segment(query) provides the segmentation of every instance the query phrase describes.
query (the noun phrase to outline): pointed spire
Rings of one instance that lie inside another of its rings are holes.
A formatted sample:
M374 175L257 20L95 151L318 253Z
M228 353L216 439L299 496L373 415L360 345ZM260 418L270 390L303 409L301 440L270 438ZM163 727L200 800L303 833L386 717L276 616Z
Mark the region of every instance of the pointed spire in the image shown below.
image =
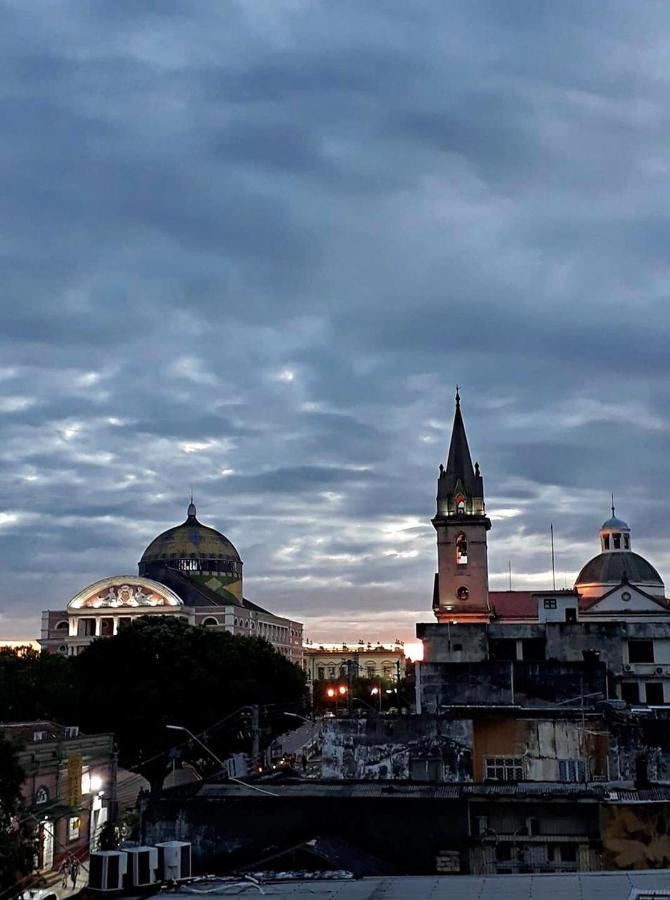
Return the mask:
M478 465L473 466L461 410L460 390L457 385L455 401L455 411L446 469L441 465L438 480L438 515L451 515L456 514L485 515L483 480Z
M471 457L460 406L460 393L457 385L456 396L456 405L445 476L453 486L459 479L468 492L475 477L475 473Z

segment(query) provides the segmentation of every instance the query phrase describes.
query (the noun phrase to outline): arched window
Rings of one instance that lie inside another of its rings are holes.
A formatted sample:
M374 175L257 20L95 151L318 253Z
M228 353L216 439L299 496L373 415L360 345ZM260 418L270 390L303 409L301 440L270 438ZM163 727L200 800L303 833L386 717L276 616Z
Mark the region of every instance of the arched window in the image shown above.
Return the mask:
M219 624L217 619L213 617L208 617L202 621L202 625L208 627L215 626Z
M456 537L456 557L457 565L464 566L468 564L468 552L467 539L465 534L461 533Z
M58 631L67 631L68 629L68 621L66 620L60 620L55 626L55 630Z
M457 514L465 514L465 500L464 496L460 494L456 496L455 501L456 510Z

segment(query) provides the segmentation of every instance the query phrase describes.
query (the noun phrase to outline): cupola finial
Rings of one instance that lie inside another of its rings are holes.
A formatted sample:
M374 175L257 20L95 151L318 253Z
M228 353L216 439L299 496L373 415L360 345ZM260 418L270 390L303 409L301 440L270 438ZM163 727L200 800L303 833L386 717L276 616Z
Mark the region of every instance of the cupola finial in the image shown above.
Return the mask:
M456 388L456 394L455 399L457 409L458 408L460 408L460 397L459 386L457 383Z
M196 507L194 503L192 490L190 496L190 502L187 511L187 518L191 519L196 517Z
M614 518L615 514L615 510L614 495L612 491L611 498L612 501L611 506L612 515Z

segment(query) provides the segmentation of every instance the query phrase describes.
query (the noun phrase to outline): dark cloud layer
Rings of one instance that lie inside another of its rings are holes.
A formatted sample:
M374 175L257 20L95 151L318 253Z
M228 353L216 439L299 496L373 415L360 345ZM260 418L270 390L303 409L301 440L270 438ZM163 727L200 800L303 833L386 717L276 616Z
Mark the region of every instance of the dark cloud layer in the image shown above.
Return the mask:
M494 526L490 536L491 586L504 587L510 559L517 588L549 581L548 527L555 523L560 583L569 584L596 547L612 489L638 549L667 571L668 430L670 426L668 234L670 230L669 10L666 3L530 2L375 2L296 0L90 2L4 0L0 36L0 188L3 210L0 368L2 585L0 637L36 636L40 609L59 607L88 580L131 571L152 536L181 519L192 487L202 520L224 530L243 554L248 595L261 604L304 620L313 638L411 637L416 618L429 618L435 554L432 527L436 469L448 445L455 382L460 382L472 451L482 464Z

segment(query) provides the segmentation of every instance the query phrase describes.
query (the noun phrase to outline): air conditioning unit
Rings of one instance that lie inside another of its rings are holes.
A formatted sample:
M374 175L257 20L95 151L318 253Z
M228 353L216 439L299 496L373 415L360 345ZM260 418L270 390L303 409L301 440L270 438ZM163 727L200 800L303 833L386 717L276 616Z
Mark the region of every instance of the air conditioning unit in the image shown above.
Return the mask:
M623 666L623 670L627 672L629 672L632 670L632 666L630 664L626 664Z
M655 673L658 674L663 674L664 672L664 668L660 666L658 666L657 668L656 666Z
M89 863L89 889L94 891L109 892L122 890L127 867L128 857L124 851L95 851L90 854Z
M191 843L176 841L168 841L157 844L159 877L167 881L176 881L191 877Z
M134 847L125 849L128 859L126 882L126 887L140 887L153 885L159 881L158 874L158 850L153 847Z

